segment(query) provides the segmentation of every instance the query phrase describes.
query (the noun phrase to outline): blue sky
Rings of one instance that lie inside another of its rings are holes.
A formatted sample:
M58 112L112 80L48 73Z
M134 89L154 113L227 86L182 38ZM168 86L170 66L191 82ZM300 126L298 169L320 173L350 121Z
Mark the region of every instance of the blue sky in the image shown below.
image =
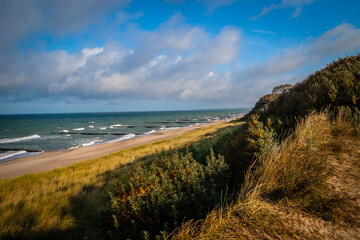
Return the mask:
M13 113L32 113L171 110L252 107L259 98L272 90L274 86L285 83L294 84L337 58L360 53L360 0L284 0L272 1L250 0L161 0L157 1L143 0L80 0L76 1L66 0L59 1L37 0L0 0L0 114Z

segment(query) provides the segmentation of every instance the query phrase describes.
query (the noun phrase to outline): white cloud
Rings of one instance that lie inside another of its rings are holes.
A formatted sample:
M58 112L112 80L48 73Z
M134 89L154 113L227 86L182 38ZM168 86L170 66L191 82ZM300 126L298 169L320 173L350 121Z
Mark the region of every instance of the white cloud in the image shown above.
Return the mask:
M96 48L98 47L92 49L86 48L82 49L82 54L83 54L85 58L87 58L91 56L96 55L102 52L103 51L103 47L99 48Z
M165 60L168 58L164 55L161 55L157 57L153 60L151 62L150 60L149 67L153 67L160 63L160 62Z
M200 28L178 23L172 18L170 23L162 25L159 29L153 32L143 32L147 37L135 47L131 49L124 48L121 43L111 42L102 47L86 48L77 53L70 53L63 51L57 51L39 54L31 54L9 65L6 71L0 73L0 90L3 99L11 100L15 93L22 96L16 97L19 101L44 97L49 97L61 99L71 99L75 98L84 99L141 99L146 100L169 99L219 99L224 96L222 92L216 90L221 84L215 79L209 81L208 75L215 66L228 63L237 60L240 47L239 42L241 35L239 29L226 27L215 36L211 36ZM207 89L213 94L206 94ZM12 68L15 64L19 69Z
M254 96L257 98L269 92L273 86L285 83L294 83L303 79L307 75L296 73L300 70L308 66L315 65L320 62L325 63L332 59L349 54L360 49L360 29L353 26L353 25L344 23L326 32L317 38L306 44L301 45L296 48L289 48L284 50L279 54L268 59L268 60L261 64L246 68L239 72L237 72L235 78L236 82L234 90L242 95ZM311 71L317 70L316 68Z
M181 99L186 100L188 100L191 96L192 98L193 92L191 89L187 89L185 90L182 92L181 91L180 97Z
M41 31L42 32L54 34L60 36L68 33L86 28L92 24L101 24L104 19L104 15L109 11L116 7L125 8L130 2L130 0L109 0L105 1L91 0L63 0L59 1L37 0L13 0L9 1L0 1L0 30L1 34L0 43L0 56L13 50L17 43L30 35ZM141 13L136 13L129 16L134 19L140 17Z
M272 3L271 5L267 6L266 5L260 13L251 17L251 20L255 20L263 16L268 14L273 11L277 9L279 9L291 7L295 8L295 10L291 17L294 18L298 17L301 13L303 9L303 5L307 5L319 0L282 0L282 2L278 4Z
M169 19L169 21L161 25L156 31L150 32L141 32L136 35L139 37L139 44L134 50L132 54L127 55L122 61L122 63L117 66L120 71L128 72L145 65L156 57L161 51L165 51L171 54L181 55L184 53L190 53L209 40L209 35L201 28L182 24L183 16L177 14Z
M118 42L107 42L103 47L86 48L76 53L71 53L64 51L56 51L38 54L33 53L12 59L3 66L0 75L0 94L2 102L11 101L26 101L40 98L65 99L83 101L109 99L114 102L122 99L143 100L173 100L227 102L238 102L250 105L274 86L287 81L299 81L304 75L298 72L305 67L330 59L348 54L360 49L360 29L356 28L350 24L342 24L328 31L307 43L294 48L288 48L277 55L260 64L238 70L241 33L239 29L231 27L225 27L217 34L212 36L201 28L179 23L171 25L171 29L165 24L153 32L140 32L141 37L145 40L129 50ZM176 38L180 44L175 44Z
M173 62L177 63L180 62L183 58L181 56L177 56L176 60Z

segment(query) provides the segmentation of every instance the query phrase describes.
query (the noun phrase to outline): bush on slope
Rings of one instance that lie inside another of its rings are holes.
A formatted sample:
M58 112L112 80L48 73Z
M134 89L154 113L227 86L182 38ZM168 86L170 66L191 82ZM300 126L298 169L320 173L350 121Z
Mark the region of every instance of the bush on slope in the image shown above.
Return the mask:
M253 109L246 115L248 117L254 114L260 115L260 120L265 122L270 118L276 126L277 131L284 130L290 127L293 128L296 123L296 119L303 117L307 114L311 113L313 110L320 111L326 108L336 111L338 107L346 106L353 110L360 109L360 55L342 58L327 65L325 68L310 75L303 81L290 88L291 87L284 88L286 90L269 94L260 99Z

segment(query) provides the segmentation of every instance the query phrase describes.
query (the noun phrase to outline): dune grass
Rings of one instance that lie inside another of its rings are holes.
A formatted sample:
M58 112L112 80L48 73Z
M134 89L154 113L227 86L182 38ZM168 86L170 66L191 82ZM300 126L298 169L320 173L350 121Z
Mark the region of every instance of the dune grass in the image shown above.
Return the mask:
M242 120L247 120L247 125L243 125L244 133L234 137L228 154L224 154L226 161L235 165L256 159L248 170L246 176L235 183L242 184L239 193L239 199L229 206L215 210L202 221L187 222L170 237L174 239L359 239L360 233L360 188L359 141L360 123L359 78L360 54L354 56L343 58L331 63L325 68L310 75L303 81L293 86L283 85L274 88L273 93L263 96ZM242 172L234 172L233 180Z
M298 123L294 133L281 143L268 144L270 140L263 145L256 161L248 171L237 201L231 205L214 210L205 220L185 223L171 238L176 239L357 239L360 233L359 208L360 194L359 190L360 170L358 148L360 144L358 129L359 125L340 114L335 117L323 112L324 113L313 113Z
M171 148L178 148L212 136L216 132L227 127L237 125L237 123L229 123L225 124L219 124L196 130L174 138L133 148L91 160L85 161L66 167L53 170L48 172L29 174L20 177L0 181L0 238L44 238L51 235L61 238L67 233L71 236L97 235L96 226L100 213L106 203L107 191L110 187L108 183L112 175L121 170L121 166L132 163L142 157Z

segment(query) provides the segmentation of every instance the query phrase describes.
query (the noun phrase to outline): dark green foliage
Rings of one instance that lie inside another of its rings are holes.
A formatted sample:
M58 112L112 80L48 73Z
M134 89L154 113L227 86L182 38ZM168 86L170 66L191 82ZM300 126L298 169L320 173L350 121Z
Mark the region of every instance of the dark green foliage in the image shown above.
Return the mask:
M244 127L243 133L234 138L231 153L240 157L241 161L248 161L251 157L260 159L264 148L271 148L271 144L278 144L277 135L281 141L292 134L300 119L314 111L320 112L325 109L331 113L334 124L339 126L335 128L336 134L353 129L353 134L359 135L360 125L360 55L348 57L329 64L326 68L311 75L302 82L295 85L281 85L274 88L272 93L264 96L258 101L253 109L246 116L247 123ZM265 193L263 197L273 200L295 199L301 209L315 214L325 219L331 219L331 207L339 201L324 181L328 172L324 162L325 156L311 156L318 160L311 161L305 166L305 170L297 168L292 171L299 176L288 175L296 180L294 184L279 173L273 173L279 176L279 183L277 187ZM339 122L338 118L345 120L352 125L348 127L343 120ZM229 156L224 153L225 158Z
M230 169L230 185L229 183L230 190L238 191L241 184L242 183L249 166L254 159L260 154L260 150L261 146L265 145L269 146L277 139L277 135L272 127L272 123L269 118L265 125L260 121L258 115L251 115L248 120L246 124L241 125L238 131L234 134L226 145L223 145L223 151L222 153L225 157L225 162L229 165ZM234 193L237 195L237 192Z
M139 164L132 169L126 176L120 176L115 181L115 186L114 190L110 195L110 205L108 215L113 217L110 220L113 226L109 231L111 237L120 239L129 238L141 238L141 232L146 232L152 237L159 234L164 231L169 232L180 226L181 222L185 220L196 219L203 217L219 203L221 198L220 191L226 187L228 171L228 167L225 163L223 156L215 157L212 151L207 160L205 165L199 163L194 160L191 153L180 154L176 151L159 153L150 165Z
M255 149L248 148L249 143L248 134L248 127L246 123L239 125L225 128L211 136L210 137L188 147L187 150L193 154L194 159L199 162L205 164L209 149L213 149L214 153L224 156L226 164L229 166L228 185L229 201L236 199L238 189L244 177L250 163L253 159ZM184 149L180 149L181 153L186 151ZM231 198L232 196L236 198Z
M282 84L278 86L275 86L272 91L272 94L281 94L286 93L294 86L290 84Z
M226 151L225 150L226 147L236 135L238 135L242 128L242 125L227 127L216 132L212 134L206 138L200 141L195 144L192 144L183 149L179 150L184 153L188 151L192 153L194 158L198 162L205 164L209 151L209 149L213 149L214 153L224 155ZM227 158L224 159L228 164Z
M328 108L335 111L337 107L346 106L352 109L360 109L360 54L356 56L341 58L337 61L330 64L325 68L310 75L302 82L297 84L293 87L282 85L274 88L273 93L282 93L278 96L271 95L271 98L267 97L267 101L264 101L264 97L271 94L263 96L247 116L248 117L253 114L260 114L260 120L264 122L270 117L275 124L273 125L280 134L285 129L292 129L296 124L297 119L305 116L314 110L319 111ZM276 124L279 120L279 124Z
M336 115L342 114L349 118L357 130L357 135L360 131L360 59L360 55L344 58L330 64L324 69L313 74L294 86L286 84L275 87L272 93L266 95L259 100L249 114L245 118L247 124L230 127L186 148L153 155L140 160L140 164L130 167L128 173L117 176L114 191L110 194L109 207L105 218L111 223L111 227L107 224L106 228L112 238L149 238L171 232L185 220L204 218L220 201L220 192L228 187L233 197L237 194L249 165L255 159L259 157L264 147L272 148L271 144L278 144L278 139L284 139L292 133L299 119L314 111L328 109ZM325 206L330 206L334 198L321 198L318 193L322 188L319 182L313 183L305 182L309 179L320 179L315 176L308 177L304 176L303 181L296 182L292 188L281 186L268 192L264 196L271 200L282 199L286 196L294 196L295 199L304 198L307 205L302 202L303 210L311 209L325 218L328 212ZM213 153L207 157L210 148L214 149L214 153L223 155L216 158ZM324 169L321 161L316 166L320 169ZM339 127L337 131L345 131ZM313 164L312 169L316 172Z
M255 104L254 109L257 109L263 111L267 110L269 106L269 104L273 102L278 96L279 95L270 93L260 98L258 102Z

